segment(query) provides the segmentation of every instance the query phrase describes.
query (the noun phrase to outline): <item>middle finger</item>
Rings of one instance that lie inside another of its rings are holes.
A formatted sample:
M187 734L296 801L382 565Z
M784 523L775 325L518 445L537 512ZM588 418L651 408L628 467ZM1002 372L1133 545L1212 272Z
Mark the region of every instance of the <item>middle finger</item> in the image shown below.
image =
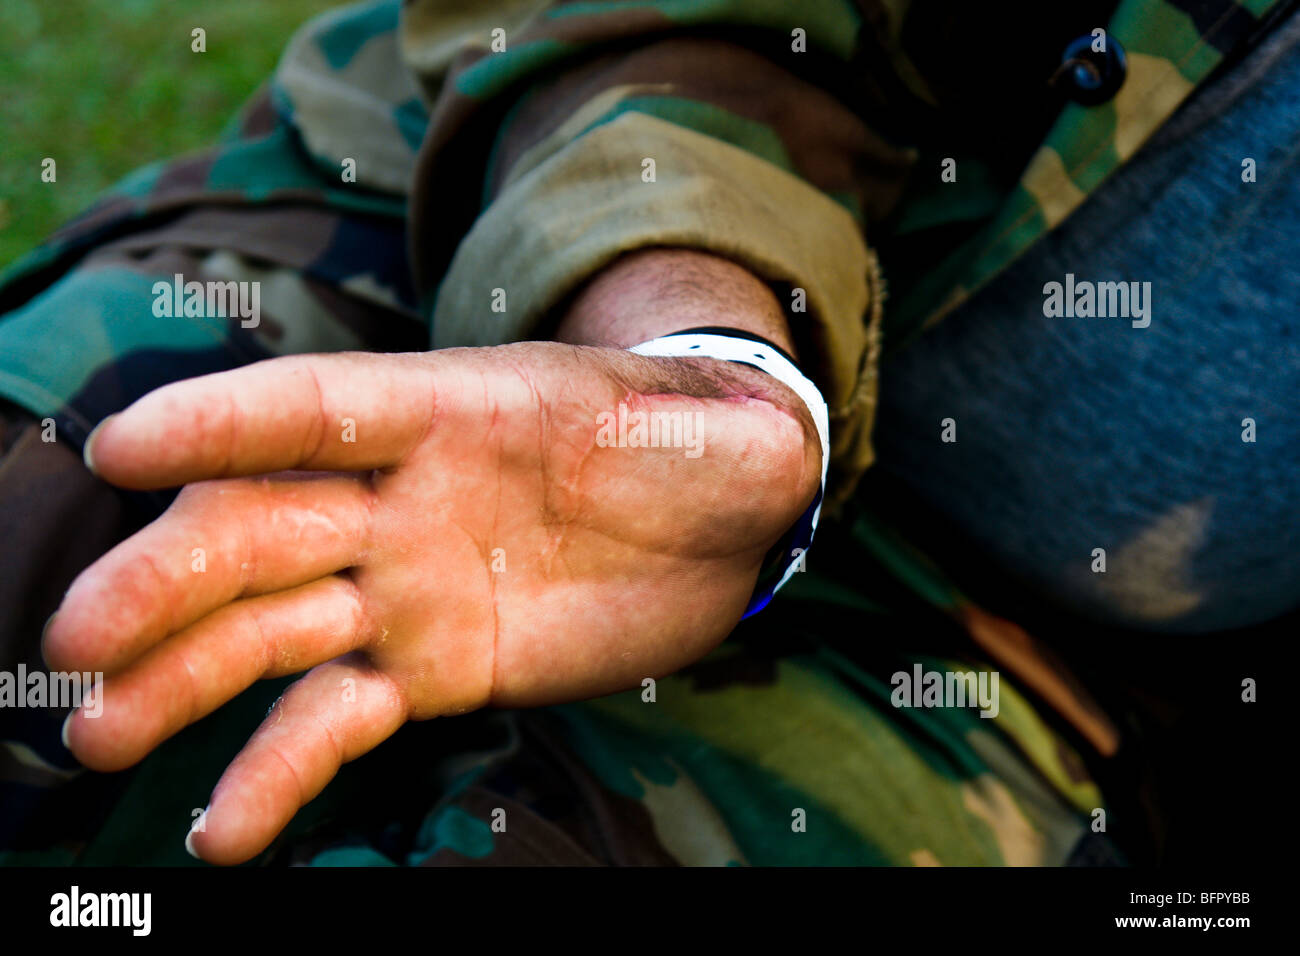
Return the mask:
M107 553L77 577L48 627L43 642L44 657L52 669L115 672L164 638L238 598L301 585L359 563L366 555L373 495L368 478L353 475L285 474L255 479L222 480L187 486L163 516Z

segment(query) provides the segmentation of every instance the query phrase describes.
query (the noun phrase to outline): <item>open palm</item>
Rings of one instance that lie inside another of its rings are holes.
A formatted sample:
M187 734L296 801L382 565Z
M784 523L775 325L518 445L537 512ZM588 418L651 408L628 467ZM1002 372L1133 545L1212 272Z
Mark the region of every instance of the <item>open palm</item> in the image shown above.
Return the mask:
M65 733L79 760L100 771L122 769L260 679L304 671L225 772L193 846L208 861L235 864L258 853L346 762L377 746L407 720L461 713L484 705L531 706L613 692L684 666L719 643L741 617L764 554L808 505L817 487L821 454L803 407L791 391L756 370L716 361L647 358L616 350L544 342L406 355L346 354L284 358L164 387L109 420L93 437L93 467L102 478L128 489L186 486L167 513L81 573L47 629L43 650L52 669L106 672L102 716L73 715ZM621 447L600 430L623 411L681 413L699 430L693 447Z

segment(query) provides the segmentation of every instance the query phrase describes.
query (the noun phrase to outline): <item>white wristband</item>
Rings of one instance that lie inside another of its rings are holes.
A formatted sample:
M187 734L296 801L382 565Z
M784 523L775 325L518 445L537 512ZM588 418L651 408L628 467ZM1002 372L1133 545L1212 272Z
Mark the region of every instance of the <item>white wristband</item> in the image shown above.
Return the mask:
M816 385L782 354L767 344L746 338L701 332L688 332L659 337L632 347L627 351L649 357L705 357L752 365L770 374L793 390L807 407L816 428L822 449L821 487L810 510L811 524L807 529L805 546L810 542L818 521L825 489L829 458L829 417L827 405ZM798 553L771 592L779 589L801 565L802 549ZM746 614L754 613L768 602L769 594Z

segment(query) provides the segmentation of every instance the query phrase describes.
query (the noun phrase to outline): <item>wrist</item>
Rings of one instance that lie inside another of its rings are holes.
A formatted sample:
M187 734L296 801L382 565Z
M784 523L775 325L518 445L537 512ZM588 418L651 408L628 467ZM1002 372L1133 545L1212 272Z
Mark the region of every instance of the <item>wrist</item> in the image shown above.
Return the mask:
M662 335L700 327L728 328L754 334L794 355L793 339L780 304L772 290L752 272L724 258L694 250L653 248L636 251L621 257L592 278L570 303L555 332L558 342L626 348Z

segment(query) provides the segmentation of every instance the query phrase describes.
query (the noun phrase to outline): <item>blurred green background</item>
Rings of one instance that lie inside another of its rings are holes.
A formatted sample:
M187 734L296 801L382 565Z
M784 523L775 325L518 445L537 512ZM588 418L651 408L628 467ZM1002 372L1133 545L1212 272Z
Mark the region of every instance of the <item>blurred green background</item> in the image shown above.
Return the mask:
M339 4L337 0L0 0L0 269L10 263L91 202L100 191L130 171L149 162L204 146L213 140L248 96L268 77L291 33L311 16ZM57 183L41 182L41 160L48 155L57 161ZM206 29L207 53L191 52L191 29Z

